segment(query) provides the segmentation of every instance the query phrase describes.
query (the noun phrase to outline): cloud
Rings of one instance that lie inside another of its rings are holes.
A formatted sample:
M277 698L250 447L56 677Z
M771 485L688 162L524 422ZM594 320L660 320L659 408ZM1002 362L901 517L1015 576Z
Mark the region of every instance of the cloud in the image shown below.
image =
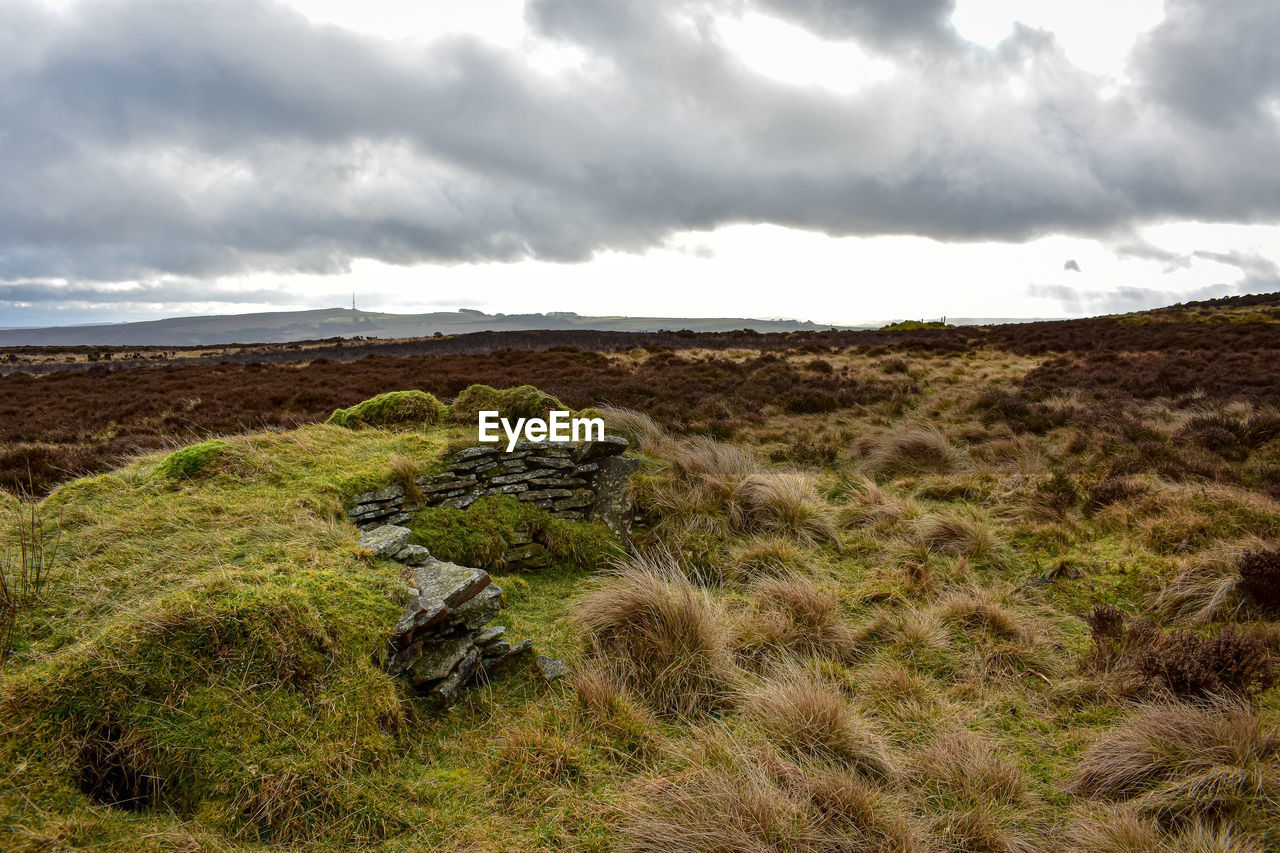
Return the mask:
M1027 294L1032 297L1056 300L1064 311L1077 315L1095 315L1123 313L1153 309L1181 302L1200 301L1245 293L1237 283L1225 283L1205 286L1189 291L1179 292L1131 286L1123 286L1110 290L1079 289L1064 285L1048 284L1030 284L1027 289Z
M763 8L780 17L791 20L828 37L857 37L874 42L898 43L903 41L920 40L935 42L953 40L957 38L949 22L955 7L955 0L762 0Z
M1081 269L1077 261L1073 259L1070 259L1065 262L1063 267L1064 271L1073 271L1079 273Z
M1265 115L1266 107L1280 97L1280 53L1275 48L1280 39L1280 6L1269 0L1166 0L1166 19L1145 38L1135 53L1135 65L1151 94L1175 111L1205 125L1232 124L1270 125L1274 131L1274 118Z
M1211 7L1180 0L1142 48L1136 86L1104 99L1095 78L1070 65L1051 35L1021 27L994 52L962 43L947 24L950 1L618 0L529 0L525 12L534 37L576 47L585 66L553 77L533 69L519 51L455 35L418 47L315 24L272 0L98 0L56 15L28 0L4 0L0 22L0 280L108 282L169 276L206 280L255 272L335 273L362 257L398 264L521 260L584 261L605 250L636 251L663 245L674 232L764 222L836 235L914 234L946 241L1020 241L1055 233L1107 237L1157 220L1272 221L1280 214L1280 172L1266 167L1280 140L1275 124L1254 118L1249 134L1206 123L1196 80L1179 76L1176 63L1218 61L1187 36ZM849 95L789 85L753 72L720 41L709 21L751 8L786 17L822 35L865 42L897 64L893 76ZM1253 37L1241 28L1269 24L1269 5L1226 2L1211 22L1218 41ZM1233 115L1247 117L1275 90L1268 58L1258 55L1256 72L1229 85Z

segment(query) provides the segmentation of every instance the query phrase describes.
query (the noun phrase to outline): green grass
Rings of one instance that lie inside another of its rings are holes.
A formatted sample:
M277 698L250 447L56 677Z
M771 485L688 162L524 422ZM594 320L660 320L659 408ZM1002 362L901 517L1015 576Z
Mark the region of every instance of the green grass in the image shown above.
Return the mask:
M678 437L635 478L640 512L652 525L635 532L636 544L681 555L723 620L729 651L723 701L666 717L634 678L593 706L568 680L548 685L526 661L436 715L378 667L404 591L397 565L369 560L342 514L344 498L394 481L393 455L425 474L438 470L440 453L471 440L476 406L527 417L556 402L533 389L468 388L457 424L421 431L321 426L207 442L66 485L45 502L44 512L63 521L63 552L45 600L29 615L0 683L0 827L0 849L210 849L618 849L637 810L667 802L658 796L710 774L746 774L728 786L755 784L744 763L791 795L829 770L829 757L791 742L785 751L743 700L789 667L837 692L850 713L882 733L902 772L876 790L883 817L908 823L944 851L999 849L998 840L1053 842L1087 804L1064 788L1086 748L1132 716L1131 704L1084 665L1092 644L1083 618L1098 601L1147 617L1152 593L1208 547L1246 535L1280 536L1280 505L1235 486L1168 482L1146 473L1148 492L1087 515L1079 502L1045 510L1045 486L1061 468L1082 482L1110 464L1106 456L1068 457L1069 430L1014 439L970 421L968 397L1022 375L1034 362L989 353L976 358L913 359L922 393L891 413L878 406L818 417L771 412L747 439L769 453L826 435L837 450L810 466L816 510L841 522L840 543L735 522L744 500L733 477L679 474ZM511 498L485 498L465 510L429 508L412 519L415 540L443 559L487 566L504 592L508 633L607 681L608 650L594 659L575 617L583 591L609 584L597 571L619 547L603 526L565 523ZM874 451L908 424L934 424L963 463L873 482ZM164 778L155 806L133 811L96 805L76 785L86 761L133 779ZM850 633L837 645L784 643L787 625L817 607ZM553 565L537 571L513 571L502 561L517 532L548 547ZM1021 773L1022 794L994 798L968 785L962 769L980 759L991 776ZM930 751L967 733L991 745L992 756L951 761ZM1280 699L1274 689L1258 698L1263 725L1280 721ZM791 597L759 580L802 575ZM873 357L849 356L853 373L877 371ZM807 583L832 593L834 604L802 594ZM962 368L985 378L962 384L947 378Z

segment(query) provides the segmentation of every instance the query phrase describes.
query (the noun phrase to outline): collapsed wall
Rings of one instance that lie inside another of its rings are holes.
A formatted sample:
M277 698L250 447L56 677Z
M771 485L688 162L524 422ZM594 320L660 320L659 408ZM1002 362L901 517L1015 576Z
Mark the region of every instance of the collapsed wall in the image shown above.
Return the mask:
M445 472L421 477L415 482L423 498L419 501L407 497L404 486L396 484L355 496L347 517L364 531L385 524L402 524L410 520L415 512L427 507L443 506L462 509L484 496L509 495L543 509L563 521L602 521L618 537L626 542L630 528L631 504L628 491L629 479L639 465L639 460L621 456L630 444L623 437L609 436L576 444L522 441L509 451L498 445L475 445L444 456Z
M400 525L424 507L443 506L464 509L482 496L507 495L541 508L562 521L601 521L624 542L628 539L632 509L628 483L640 460L621 456L629 444L624 438L609 437L577 444L521 441L510 452L492 444L468 447L444 456L445 472L416 479L421 500L409 499L403 486L395 485L355 496L347 517L364 531L360 544L378 557L403 563L412 598L393 631L387 672L408 678L417 692L443 707L453 701L461 689L502 669L514 659L533 650L532 640L510 641L503 626L488 627L502 609L502 592L485 570L437 560L425 547L411 544L411 530ZM532 567L545 564L550 555L537 542L518 540L503 560L510 566ZM537 659L547 678L563 676L564 664L554 659Z
M464 686L498 672L515 658L530 651L533 643L527 639L513 645L505 636L505 626L487 627L502 609L502 591L484 570L437 560L424 547L410 544L411 530L396 525L383 525L363 534L360 545L378 557L404 563L411 580L409 604L394 628L386 671L395 676L406 676L418 692L441 706L450 704Z

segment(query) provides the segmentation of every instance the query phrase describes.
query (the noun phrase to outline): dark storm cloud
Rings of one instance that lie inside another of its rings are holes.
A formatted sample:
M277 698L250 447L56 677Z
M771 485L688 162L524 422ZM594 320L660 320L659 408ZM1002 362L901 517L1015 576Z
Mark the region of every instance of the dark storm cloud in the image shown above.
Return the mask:
M273 289L214 290L202 282L167 282L121 287L106 287L90 284L61 284L38 281L0 282L0 305L30 304L34 305L76 303L122 304L159 303L165 304L215 302L253 304L294 304L297 300L295 295Z
M1146 40L1134 89L1103 100L1094 79L1070 65L1050 35L1022 27L995 52L966 45L948 28L949 2L791 2L769 0L762 8L828 36L855 39L898 61L896 75L848 94L782 84L752 72L717 38L712 17L749 8L748 0L530 0L525 13L535 33L582 50L585 67L551 78L530 68L521 55L458 36L419 49L318 25L270 0L99 0L55 16L24 0L0 2L0 280L118 281L171 275L201 278L265 271L338 272L360 256L393 263L542 259L579 262L604 249L638 250L660 243L674 231L766 222L841 235L916 234L944 240L1024 240L1051 233L1109 236L1169 216L1216 221L1273 221L1280 212L1280 172L1268 167L1279 140L1275 121L1254 117L1247 133L1215 125L1173 96L1191 87L1167 69L1205 52L1179 34L1205 16L1200 5L1172 3L1172 20ZM1220 17L1266 23L1266 9L1232 2L1218 6ZM1263 104L1271 82L1238 83L1236 101Z

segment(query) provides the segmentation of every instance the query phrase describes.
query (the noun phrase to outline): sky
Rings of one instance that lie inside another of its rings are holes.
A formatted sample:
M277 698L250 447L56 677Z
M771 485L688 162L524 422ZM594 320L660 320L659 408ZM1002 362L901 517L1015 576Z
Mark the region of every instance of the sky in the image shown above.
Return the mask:
M508 313L567 311L596 315L782 317L845 325L905 318L1086 316L1280 287L1280 3L1267 0L415 0L0 0L0 327L119 321L184 315L347 306L398 312L469 309Z

